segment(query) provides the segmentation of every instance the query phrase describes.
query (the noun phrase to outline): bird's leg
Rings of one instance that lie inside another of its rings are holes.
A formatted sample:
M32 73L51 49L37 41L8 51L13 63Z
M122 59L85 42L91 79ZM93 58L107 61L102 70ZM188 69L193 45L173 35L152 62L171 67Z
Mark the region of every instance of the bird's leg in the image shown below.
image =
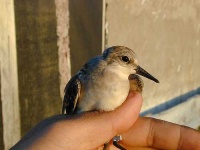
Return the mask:
M118 135L114 137L113 140L113 145L119 149L122 150L127 150L125 148L121 146L118 142L122 140L122 136L120 135Z
M140 93L142 93L144 85L143 81L139 76L135 74L130 74L132 75L129 75L130 91L136 91Z
M109 143L110 142L106 142L104 145L103 150L107 150Z
M122 140L122 136L120 135L118 135L114 137L113 140L113 145L117 148L121 150L127 150L125 148L121 146L118 142ZM109 143L110 142L106 142L104 145L103 150L107 150Z

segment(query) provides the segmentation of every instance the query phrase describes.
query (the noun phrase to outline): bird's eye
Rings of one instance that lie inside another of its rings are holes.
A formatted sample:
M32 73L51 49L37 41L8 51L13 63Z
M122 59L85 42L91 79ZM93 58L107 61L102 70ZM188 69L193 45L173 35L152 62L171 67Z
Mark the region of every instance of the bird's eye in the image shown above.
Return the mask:
M130 61L129 57L125 56L123 56L122 55L121 60L127 63Z

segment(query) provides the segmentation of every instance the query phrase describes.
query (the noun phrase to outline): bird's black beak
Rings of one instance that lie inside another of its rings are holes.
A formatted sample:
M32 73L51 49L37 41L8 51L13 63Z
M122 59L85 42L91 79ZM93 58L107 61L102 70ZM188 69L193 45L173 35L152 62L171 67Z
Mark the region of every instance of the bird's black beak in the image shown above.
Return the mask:
M134 70L136 70L136 74L138 74L147 78L156 82L157 83L159 83L159 81L154 77L142 68L141 68L138 64L137 69Z

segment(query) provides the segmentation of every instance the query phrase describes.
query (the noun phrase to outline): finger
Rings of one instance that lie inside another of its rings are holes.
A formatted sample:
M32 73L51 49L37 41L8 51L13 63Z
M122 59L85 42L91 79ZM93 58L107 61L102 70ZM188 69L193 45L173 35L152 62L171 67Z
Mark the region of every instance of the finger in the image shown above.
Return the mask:
M52 146L52 143L54 143L61 148L72 149L94 149L108 141L115 136L119 132L128 130L132 126L134 122L138 117L141 108L142 102L142 96L138 93L130 94L126 101L119 107L115 111L111 112L107 112L103 113L95 112L86 113L80 116L75 119L71 119L60 121L52 126L44 136L39 140L33 146L39 145L40 146L45 143L45 148L48 148L47 146L52 149L57 148Z
M189 149L200 148L200 134L198 131L182 126L167 122L164 121L151 118L139 118L130 130L123 134L122 133L123 139L122 144L134 147L136 146L147 147L155 148L160 149Z

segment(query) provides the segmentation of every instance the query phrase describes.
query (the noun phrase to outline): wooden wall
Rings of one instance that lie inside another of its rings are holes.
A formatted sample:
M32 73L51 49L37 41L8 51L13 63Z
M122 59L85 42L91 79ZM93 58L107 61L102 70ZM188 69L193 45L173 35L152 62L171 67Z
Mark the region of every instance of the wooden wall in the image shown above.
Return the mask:
M2 106L0 110L1 111L2 121L1 119L2 124L1 125L3 129L3 133L2 131L1 136L1 138L3 134L3 140L2 138L3 143L0 144L3 150L3 146L6 150L12 145L20 138L20 126L19 115L20 117L19 111L18 90L18 81L17 66L16 47L15 26L14 11L14 7L13 0L1 0L0 3L0 11L1 9L0 18L0 66L1 72L0 70L1 82L1 98L0 98Z
M2 149L4 149L3 134L3 124L2 111L0 111L0 125L1 123L0 130L0 149L4 150ZM0 110L2 110L2 105L1 92L0 93ZM0 92L1 90L1 73L0 75ZM1 67L1 63L0 65Z
M71 69L73 74L90 58L101 53L102 49L102 24L103 0L92 1L88 0L83 2L76 0L71 1L67 0L8 0L0 0L0 8L2 12L0 15L0 21L3 22L0 26L0 46L1 50L0 52L1 84L0 89L2 94L0 96L0 122L2 125L0 128L0 149L8 149L13 145L36 124L45 118L53 115L61 113L61 104L64 87L70 77Z
M83 65L88 59L97 55L101 54L102 50L102 35L103 7L103 1L101 0L94 0L96 1L86 0L82 1L78 0L73 0L69 1L69 9L70 17L69 24L70 28L69 29L69 33L70 37L69 38L71 59L71 63L73 66L71 69L72 75L76 73Z
M56 19L55 0L18 0L14 2L15 9L16 31L17 54L18 62L19 98L20 110L21 134L22 136L32 127L39 121L49 116L60 113L61 103L61 99L59 91L59 83L58 60L57 40L56 27Z

